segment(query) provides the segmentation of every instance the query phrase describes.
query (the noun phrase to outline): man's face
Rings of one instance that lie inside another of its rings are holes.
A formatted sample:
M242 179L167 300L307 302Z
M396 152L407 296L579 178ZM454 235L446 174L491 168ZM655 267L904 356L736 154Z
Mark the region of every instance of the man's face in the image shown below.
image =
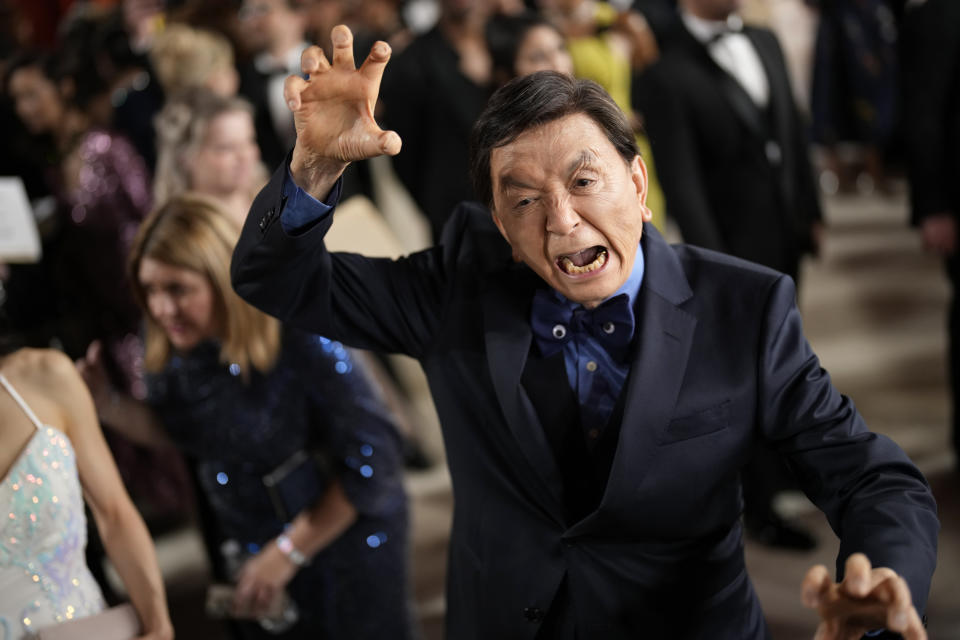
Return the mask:
M592 308L615 293L630 276L642 230L642 223L652 217L645 205L647 180L646 169L639 155L627 164L598 125L587 115L579 112L525 132L509 144L492 150L490 166L493 191L493 219L516 255L552 287L568 299Z
M305 27L305 23L301 14L290 8L285 0L247 0L243 5L240 13L242 32L249 45L253 50L258 51L274 46L277 42L284 42L293 37L302 38L302 31Z

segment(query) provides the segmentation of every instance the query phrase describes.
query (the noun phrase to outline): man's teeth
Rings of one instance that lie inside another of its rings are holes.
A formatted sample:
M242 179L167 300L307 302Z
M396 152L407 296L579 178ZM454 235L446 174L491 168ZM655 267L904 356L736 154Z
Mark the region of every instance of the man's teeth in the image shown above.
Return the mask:
M577 266L569 257L565 256L561 258L561 262L566 273L573 275L578 275L588 273L596 270L602 267L607 260L607 255L606 251L600 251L595 259L590 263L583 266Z

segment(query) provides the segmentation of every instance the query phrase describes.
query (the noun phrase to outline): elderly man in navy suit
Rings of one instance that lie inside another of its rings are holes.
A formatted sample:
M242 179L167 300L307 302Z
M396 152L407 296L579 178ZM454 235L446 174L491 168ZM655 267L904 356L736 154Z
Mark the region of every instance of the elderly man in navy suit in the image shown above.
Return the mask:
M363 65L355 70L349 29L336 27L331 61L315 46L302 56L303 76L290 76L285 89L300 134L292 154L253 204L231 267L235 288L247 300L282 319L358 347L409 354L422 362L444 429L455 500L447 592L447 636L456 640L499 638L702 638L740 640L770 637L744 564L738 471L757 442L769 442L789 459L809 496L827 515L841 539L837 583L823 566L812 568L802 581L803 603L819 611L823 638L855 638L861 634L899 632L911 640L926 638L920 618L935 563L938 524L935 503L922 476L895 443L868 431L849 399L837 393L803 336L792 281L780 273L704 249L668 246L647 221L646 172L628 124L611 99L596 85L547 72L516 80L495 94L475 127L471 163L476 188L485 205L463 204L455 211L438 246L395 261L327 251L323 243L339 194L339 176L350 161L400 151L400 138L378 128L371 115L390 47L377 42Z

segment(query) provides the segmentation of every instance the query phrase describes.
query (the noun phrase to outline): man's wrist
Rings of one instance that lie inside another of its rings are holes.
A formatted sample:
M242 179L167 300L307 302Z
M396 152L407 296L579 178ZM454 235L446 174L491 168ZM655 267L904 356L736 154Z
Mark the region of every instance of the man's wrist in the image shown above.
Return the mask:
M290 162L290 172L295 184L318 201L324 202L336 182L350 163L327 158L319 158L302 153L295 146Z

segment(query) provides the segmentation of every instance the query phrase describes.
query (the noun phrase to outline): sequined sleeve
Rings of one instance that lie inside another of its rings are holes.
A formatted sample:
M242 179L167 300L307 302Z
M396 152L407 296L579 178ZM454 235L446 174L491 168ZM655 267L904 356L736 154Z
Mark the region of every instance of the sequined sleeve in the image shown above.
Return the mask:
M339 471L339 479L352 504L362 514L382 514L403 499L401 438L389 412L360 361L340 343L316 336L302 336L303 348L300 360L304 369L299 377L317 410L314 428L320 430Z

